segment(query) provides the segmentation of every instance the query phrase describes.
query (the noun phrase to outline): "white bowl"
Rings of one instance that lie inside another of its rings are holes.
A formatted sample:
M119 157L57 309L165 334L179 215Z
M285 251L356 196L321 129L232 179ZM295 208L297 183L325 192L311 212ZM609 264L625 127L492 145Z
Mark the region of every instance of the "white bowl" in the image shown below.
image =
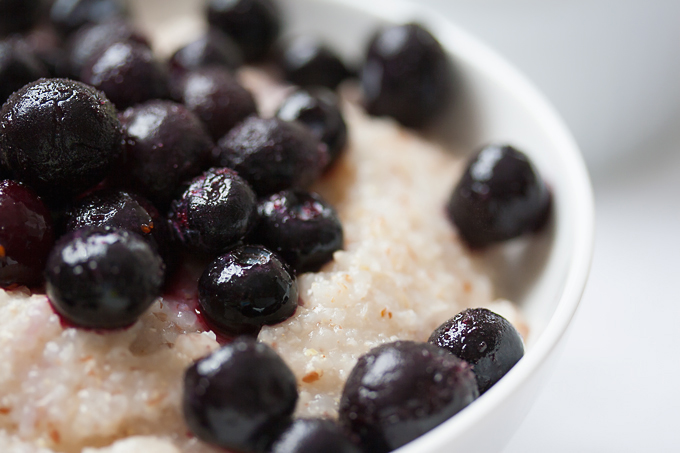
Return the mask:
M310 33L324 39L349 60L360 61L369 38L380 25L416 21L424 25L439 39L455 66L460 97L450 119L449 132L456 145L471 149L492 141L508 142L527 152L554 192L554 214L550 231L534 239L516 242L487 252L482 258L494 270L500 292L518 303L531 331L526 355L503 379L467 408L430 432L399 449L399 453L442 452L488 453L501 450L528 411L555 360L566 331L580 300L588 274L593 245L594 221L593 195L584 162L573 139L554 110L525 78L493 52L469 35L434 12L413 4L397 0L280 0L287 21L286 34ZM151 31L168 37L198 34L202 26L201 19L190 17L201 0L166 2L148 0L137 5L140 18ZM182 44L165 38L166 52ZM160 9L164 15L160 20L155 13Z

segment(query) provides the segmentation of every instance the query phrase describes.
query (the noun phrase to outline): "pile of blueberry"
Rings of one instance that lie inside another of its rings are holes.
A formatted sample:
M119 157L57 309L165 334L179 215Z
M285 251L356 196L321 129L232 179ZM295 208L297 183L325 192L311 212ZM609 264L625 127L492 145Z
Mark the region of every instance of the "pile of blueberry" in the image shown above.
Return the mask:
M400 342L380 346L362 357L348 379L340 405L339 424L328 420L291 420L298 394L294 375L270 348L253 340L263 325L279 323L293 315L298 305L297 273L318 271L343 245L343 228L332 206L307 189L340 159L347 142L347 129L333 89L355 74L324 42L306 36L278 45L282 19L273 0L207 0L205 10L210 27L204 36L178 50L166 63L156 59L144 34L132 26L123 0L0 0L0 127L0 287L27 285L44 291L67 325L98 330L128 328L154 302L185 256L206 263L198 284L200 309L214 329L237 339L190 367L185 376L184 414L191 431L202 440L243 452L389 451L415 438L458 412L494 384L524 354L520 337L508 322L487 310L467 310L438 328L428 343ZM372 115L389 116L408 127L423 128L443 113L454 98L451 69L441 45L421 25L409 24L384 28L371 39L359 76L365 107ZM547 222L551 194L524 154L507 145L487 146L474 157L446 208L461 237L474 249L535 231ZM259 118L253 96L237 82L234 72L243 62L275 61L284 78L300 87L283 102L274 118Z

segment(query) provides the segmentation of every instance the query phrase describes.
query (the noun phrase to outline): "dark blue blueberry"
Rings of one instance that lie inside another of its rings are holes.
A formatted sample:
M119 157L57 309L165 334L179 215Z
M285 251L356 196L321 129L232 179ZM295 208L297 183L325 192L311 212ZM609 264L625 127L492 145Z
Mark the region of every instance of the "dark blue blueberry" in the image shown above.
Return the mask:
M511 146L503 145L488 145L472 157L465 172L455 189L447 205L448 215L467 244L475 249L498 242L508 240L539 229L545 224L550 213L551 197L549 190L527 157L522 153Z
M268 346L246 337L241 337L197 362L187 369L184 379L183 411L186 424L194 435L203 441L235 451L244 452L264 452L269 445L290 422L298 397L296 378L282 359Z
M280 13L272 0L208 0L207 5L207 12L208 22L231 37L241 49L244 57L247 61L260 60L266 56L279 35L281 24Z
M286 98L277 113L277 117L285 121L299 121L309 127L320 140L327 145L330 156L329 166L337 160L345 149L347 142L347 126L339 107L337 98L333 92L323 89L315 89L311 91L301 89L294 92Z
M14 38L0 40L0 105L4 104L12 93L20 89L27 84L49 75L47 69L34 54L29 47L24 41Z
M416 23L389 27L381 31L371 40L361 75L361 84L363 91L365 106L370 114L380 116L391 116L407 127L421 128L427 125L444 112L448 107L452 92L452 75L446 55L438 41L426 30Z
M55 0L52 4L50 12L50 21L58 30L64 34L68 34L85 25L101 23L117 18L128 17L128 11L125 0Z
M441 348L430 344L407 341L400 341L376 347L360 358L347 380L340 402L339 413L340 422L358 436L367 452L384 453L394 450L432 429L463 409L478 397L477 384L470 365Z
M82 67L80 80L104 92L119 110L148 100L168 97L168 74L165 66L158 62L150 48L143 44L133 41L122 41L103 48Z
M204 122L213 140L218 140L247 117L257 112L255 101L251 93L241 86L226 68L214 67L204 67L190 72L183 76L173 78L171 92L173 99L183 104Z
M26 86L11 96L0 112L0 155L3 161L18 178L31 186L40 194L51 199L77 194L96 185L106 176L121 152L122 131L114 106L102 93L85 84L64 79L42 79Z
M22 184L8 180L0 181L0 286L5 287L16 284L30 285L40 283L47 258L53 244L53 227L50 212L38 196L31 190Z
M252 228L256 219L256 197L249 185L235 172L226 168L213 168L192 180L180 199L173 201L169 216L172 232L176 239L188 249L197 253L205 253L215 255L237 244Z
M0 36L13 33L23 32L28 30L35 24L39 17L42 4L42 0L0 0Z
M276 441L270 450L271 453L360 453L360 449L350 441L343 431L334 421L326 419L297 419L290 425Z
M216 156L218 165L232 168L248 181L259 195L265 195L292 188L306 188L318 178L329 161L328 149L309 129L299 124L286 122L276 118L265 119L251 116L233 129L218 143L218 155Z
M296 280L289 272L286 266L277 255L261 246L241 246L217 258L206 268L199 281L199 304L202 312L212 324L226 334L257 334L262 326L280 323L292 316L297 308L298 300L298 290Z
M343 229L335 210L317 194L305 192L288 190L269 196L258 203L259 222L252 235L252 242L264 245L277 253L297 272L314 272L333 258L333 253L343 248Z
M125 158L113 171L112 179L123 186L144 195L165 210L174 197L180 184L196 176L209 167L213 144L202 122L182 105L169 101L153 100L128 109L119 117L123 126Z
M240 49L236 45L229 36L212 26L208 32L196 40L186 45L174 53L170 60L170 66L173 71L189 71L208 66L220 66L232 70L238 68L242 63L242 58Z
M320 86L335 90L340 83L351 76L350 72L336 53L317 39L309 36L301 36L292 40L284 50L281 59L281 64L286 80L303 87Z
M446 349L455 355L471 364L476 377L480 393L484 393L507 373L523 356L524 352L523 342L517 330L503 317L485 308L466 309L437 328L430 337L429 342Z
M162 260L156 251L141 237L126 230L102 228L84 228L66 234L55 245L48 259L46 268L47 294L55 310L69 323L79 327L95 329L115 329L129 327L145 312L159 295L164 273Z

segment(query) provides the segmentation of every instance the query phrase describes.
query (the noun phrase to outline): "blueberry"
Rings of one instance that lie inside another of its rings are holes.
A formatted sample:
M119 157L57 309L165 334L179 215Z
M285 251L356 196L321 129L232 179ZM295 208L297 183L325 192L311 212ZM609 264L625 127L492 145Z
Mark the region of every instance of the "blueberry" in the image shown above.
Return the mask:
M277 113L277 117L285 121L299 121L309 127L320 140L327 145L330 156L329 166L337 160L345 149L347 142L347 126L339 107L337 98L333 92L323 89L306 90L300 89L291 94L284 100Z
M261 246L241 246L217 258L207 266L199 281L199 304L203 313L212 323L224 333L231 334L257 334L262 326L280 323L292 316L297 308L298 298L297 282L277 255Z
M452 75L446 55L438 41L426 30L416 23L389 27L381 31L371 40L361 75L361 85L363 90L365 106L370 114L380 116L391 116L407 127L419 128L428 125L448 107L452 91Z
M259 60L266 56L279 34L281 26L280 12L272 0L208 0L207 5L207 12L208 22L231 37L241 49L244 57L247 61Z
M238 243L252 228L256 219L256 197L249 185L235 172L226 168L213 168L192 180L180 199L173 201L169 217L173 233L178 241L194 252L212 254L213 256Z
M343 248L343 229L335 210L317 194L305 192L287 190L270 196L260 201L258 205L259 222L252 236L252 241L264 245L277 253L293 268L299 273L315 271L332 259L334 252Z
M159 295L163 277L163 265L159 254L141 237L125 230L102 228L83 228L67 234L58 241L49 256L46 268L47 294L55 310L70 323L83 328L102 329L116 329L131 326Z
M511 323L499 315L487 309L481 308L465 310L443 324L434 331L429 340L433 344L444 348L472 365L481 395L499 380L521 359L524 353L523 343L521 337Z
M52 4L50 11L50 21L59 31L65 34L71 33L84 25L102 23L115 18L122 18L128 16L128 11L124 0L55 0Z
M112 102L120 109L124 108L153 99L164 98L168 96L168 75L165 67L156 61L152 51L146 45L131 41L116 42L102 49L81 68L80 80L103 91Z
M270 453L360 453L360 449L350 441L341 428L333 421L326 419L297 419L288 427L272 446Z
M24 41L10 38L0 41L0 105L5 103L12 93L20 89L25 85L48 75L47 69L33 53Z
M198 361L187 369L184 379L183 410L185 421L192 433L203 441L233 450L247 452L263 452L289 422L298 398L297 386L295 376L282 359L268 346L246 337L242 337Z
M174 197L181 183L198 175L209 166L213 144L202 122L182 105L169 101L153 100L128 109L119 117L123 126L125 161L114 169L112 179L126 187L145 196L161 207L166 208Z
M303 87L320 86L334 90L344 80L348 78L351 74L337 54L318 40L309 36L301 36L292 40L283 51L281 64L286 80Z
M218 165L232 168L248 181L259 195L265 195L291 188L306 188L318 178L329 160L329 154L326 146L319 141L310 130L299 124L285 122L277 118L264 119L252 116L233 129L218 142L218 150L217 161Z
M170 60L170 66L173 71L189 71L208 66L221 66L227 69L233 70L239 67L242 63L241 51L228 35L213 27L208 30L208 32L196 40L186 45L174 53Z
M525 154L510 146L504 145L490 145L485 147L471 158L466 170L455 189L447 205L449 219L455 224L459 233L469 246L478 248L517 237L523 234L537 230L545 224L549 215L551 202L550 192Z
M367 451L378 453L392 451L432 429L460 411L478 397L478 390L474 375L469 364L444 350L431 344L408 341L398 341L376 347L360 358L347 380L340 400L339 415L340 421L358 435Z
M5 287L15 284L30 285L40 283L47 258L53 244L53 227L50 212L38 196L31 190L22 184L8 180L0 181L0 286Z
M37 27L22 37L28 48L28 52L33 54L41 63L45 68L49 77L55 78L71 76L68 70L68 53L64 48L64 44L60 35L52 27Z
M34 25L39 17L40 9L42 4L42 0L0 0L0 36L8 34L26 31Z
M256 105L253 96L237 82L227 69L216 67L206 67L189 72L185 76L176 78L172 82L171 93L175 100L182 103L203 121L213 139L218 140L248 116L256 113Z
M114 107L102 93L84 84L64 79L43 79L25 86L11 96L0 112L0 155L4 163L23 181L29 184L40 194L52 198L76 194L94 186L108 174L111 167L120 154L122 137L121 126Z

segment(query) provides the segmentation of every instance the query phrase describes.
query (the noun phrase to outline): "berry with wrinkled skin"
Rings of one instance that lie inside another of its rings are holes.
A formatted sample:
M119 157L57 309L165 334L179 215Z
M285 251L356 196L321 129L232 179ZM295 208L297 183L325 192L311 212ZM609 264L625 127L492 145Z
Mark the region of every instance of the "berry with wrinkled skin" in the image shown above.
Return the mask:
M102 93L87 85L64 79L42 79L26 86L11 96L0 112L0 155L3 161L18 178L31 186L40 194L51 199L77 194L99 183L109 172L113 164L120 154L122 137L121 126L112 103Z
M68 34L85 25L103 23L116 18L123 18L128 16L128 10L125 4L125 0L56 0L52 5L50 12L50 21L58 30L64 34Z
M340 422L361 438L362 445L369 451L379 453L389 452L407 443L442 423L468 405L478 397L477 384L470 365L441 348L427 343L418 343L410 341L397 341L374 348L360 358L347 380L340 400L339 413Z
M49 211L37 194L22 184L8 180L0 181L0 286L5 287L16 284L27 285L41 283L43 270L54 241L52 220Z
M327 419L297 419L285 430L272 446L270 453L361 453L360 449L350 441L343 431L334 421Z
M283 121L277 118L264 119L252 116L247 119L229 132L218 144L218 153L216 157L218 165L232 168L251 184L258 195L265 195L291 188L305 189L319 177L329 160L328 147L319 141L309 129L299 124Z
M257 334L262 326L280 323L292 316L297 308L298 298L298 287L295 279L288 271L287 267L277 255L261 246L241 246L215 259L205 270L199 281L199 303L202 312L211 322L216 327L226 334Z
M232 170L225 168L212 168L190 182L181 198L172 202L169 218L173 234L178 241L191 251L199 253L217 254L239 242L252 228L256 219L256 196L245 180Z
M47 294L55 310L72 325L93 329L118 329L130 326L146 311L160 294L164 270L160 256L143 238L126 230L86 227L67 234L58 241L49 256L46 268Z
M49 75L47 69L33 53L25 42L18 39L11 39L0 40L0 105L4 104L11 94L20 89L27 84Z
M466 309L443 324L432 333L429 342L445 349L471 364L476 377L480 393L484 393L507 373L523 356L524 352L522 338L512 324L499 315L485 308Z
M170 59L170 66L173 71L190 71L209 66L220 66L230 70L234 70L242 65L242 58L240 50L228 35L213 27L209 29L207 33L176 51Z
M449 105L452 92L452 75L446 55L438 41L424 28L416 23L389 27L381 31L371 40L361 75L361 82L365 107L370 114L378 116L391 116L407 127L420 128L426 126L443 113Z
M347 140L347 126L339 107L337 98L333 92L323 89L308 90L300 89L289 95L284 101L277 112L277 117L285 121L299 121L308 127L321 141L327 145L330 156L329 167L335 162L346 148Z
M490 145L485 147L471 158L467 168L455 189L447 205L448 215L463 239L470 247L479 248L517 237L523 234L538 230L545 224L550 213L551 195L546 185L526 155L511 146L505 145Z
M241 49L244 57L247 61L254 61L259 60L266 56L279 34L281 26L280 12L272 0L208 0L207 11L208 22L231 37Z
M190 366L184 375L183 412L186 423L192 433L203 441L235 451L264 452L277 435L289 424L298 398L297 383L294 375L282 359L268 346L247 337L241 337Z
M300 36L290 42L283 52L281 63L286 80L303 87L320 86L335 90L342 81L348 78L351 74L337 54L318 40L308 36Z
M33 26L38 19L41 5L41 0L0 0L0 36L8 34L26 31Z
M205 67L190 72L183 76L176 78L172 81L171 92L173 99L183 104L204 122L213 140L218 140L247 117L257 112L255 101L251 93L241 86L227 69L218 67Z
M335 251L342 249L343 243L343 229L335 210L317 194L305 192L288 190L269 196L258 203L259 222L251 238L252 242L261 244L276 252L294 269L299 273L316 271L323 265L332 259Z
M120 117L123 128L125 160L113 170L112 179L120 184L145 196L161 207L166 208L174 197L181 183L198 175L209 166L213 144L202 122L182 105L169 101L153 100L127 109Z

